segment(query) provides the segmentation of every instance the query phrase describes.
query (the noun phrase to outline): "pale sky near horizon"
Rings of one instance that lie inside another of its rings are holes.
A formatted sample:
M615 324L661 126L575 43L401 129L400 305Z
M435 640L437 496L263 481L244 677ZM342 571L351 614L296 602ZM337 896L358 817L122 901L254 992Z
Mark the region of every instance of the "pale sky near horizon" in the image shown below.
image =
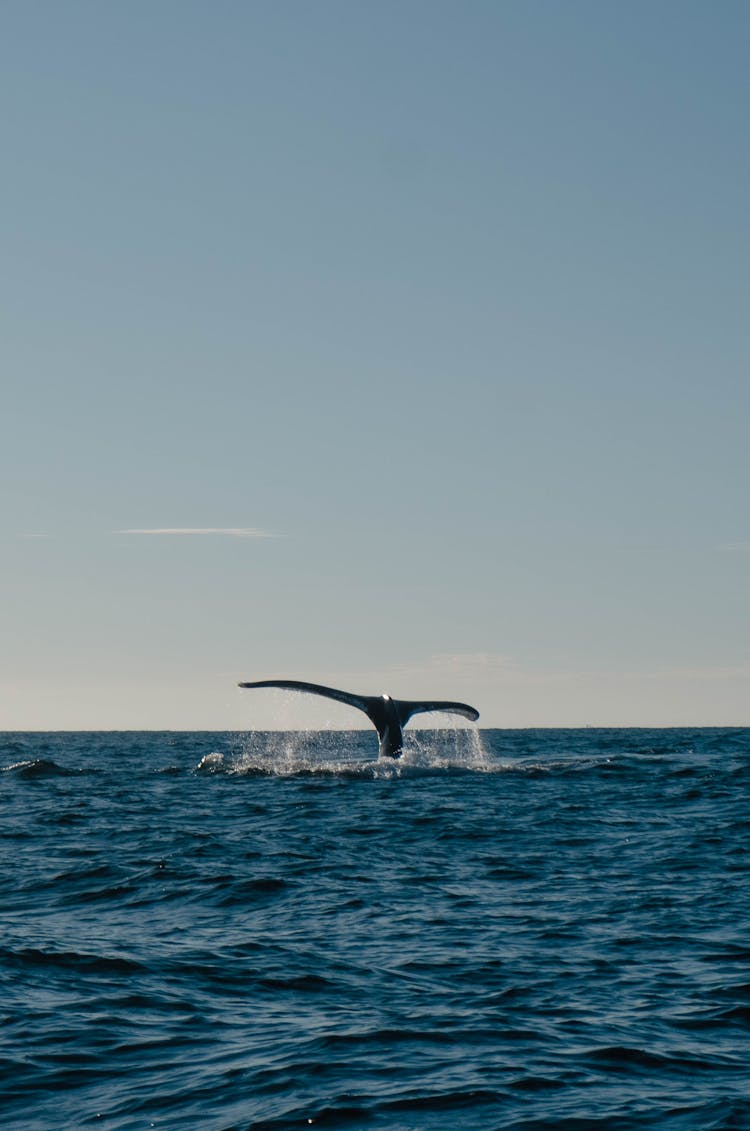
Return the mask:
M360 725L343 706L278 693L237 691L238 680L297 677L370 693L466 699L480 708L482 725L750 725L748 365L750 6L743 1L611 0L235 2L6 0L0 7L3 448L0 452L2 572L0 730Z

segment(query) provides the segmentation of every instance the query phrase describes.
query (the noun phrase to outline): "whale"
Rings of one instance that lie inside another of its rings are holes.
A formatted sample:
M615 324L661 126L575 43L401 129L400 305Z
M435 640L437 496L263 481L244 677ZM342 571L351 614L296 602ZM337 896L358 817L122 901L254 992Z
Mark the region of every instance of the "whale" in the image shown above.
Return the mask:
M403 752L403 728L412 716L420 713L437 712L457 714L476 722L480 713L473 707L462 702L431 700L398 700L387 694L377 696L364 696L309 682L285 679L271 679L238 683L239 688L277 688L314 694L336 700L363 711L378 732L380 757L399 758Z

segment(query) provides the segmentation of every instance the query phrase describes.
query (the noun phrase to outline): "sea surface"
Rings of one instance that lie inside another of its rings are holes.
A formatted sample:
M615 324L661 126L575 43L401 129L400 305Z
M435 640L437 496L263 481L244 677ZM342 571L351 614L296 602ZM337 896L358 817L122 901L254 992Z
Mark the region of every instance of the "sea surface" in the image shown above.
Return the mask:
M0 1126L7 1131L54 1129L246 1131L319 1128L401 1131L524 1129L703 1131L750 1128L750 729L473 731L413 731L403 760L378 762L375 732L268 734L178 733L0 733Z

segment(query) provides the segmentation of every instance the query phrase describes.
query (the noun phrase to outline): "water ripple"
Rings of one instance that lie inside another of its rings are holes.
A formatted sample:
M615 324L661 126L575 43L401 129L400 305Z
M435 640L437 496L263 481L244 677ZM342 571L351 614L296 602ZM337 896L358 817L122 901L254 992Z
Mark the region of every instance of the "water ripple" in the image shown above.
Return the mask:
M286 735L0 735L3 793L0 797L0 1054L3 1127L15 1131L200 1127L204 1131L321 1126L390 1131L579 1129L696 1131L750 1127L750 983L748 979L750 731L476 731L413 732L403 762L377 762L369 733Z

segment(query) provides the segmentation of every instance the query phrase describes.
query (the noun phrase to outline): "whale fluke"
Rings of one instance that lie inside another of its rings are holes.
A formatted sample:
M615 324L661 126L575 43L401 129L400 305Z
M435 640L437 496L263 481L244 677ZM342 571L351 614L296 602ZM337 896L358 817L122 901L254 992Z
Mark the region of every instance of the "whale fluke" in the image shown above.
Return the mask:
M379 737L379 756L398 758L403 750L403 728L412 716L419 713L436 712L459 714L473 721L479 719L479 712L468 704L450 701L416 701L396 700L388 695L374 696L364 696L312 683L294 680L264 680L251 682L241 682L238 686L242 688L278 688L310 693L333 699L359 709L365 713L376 729Z

